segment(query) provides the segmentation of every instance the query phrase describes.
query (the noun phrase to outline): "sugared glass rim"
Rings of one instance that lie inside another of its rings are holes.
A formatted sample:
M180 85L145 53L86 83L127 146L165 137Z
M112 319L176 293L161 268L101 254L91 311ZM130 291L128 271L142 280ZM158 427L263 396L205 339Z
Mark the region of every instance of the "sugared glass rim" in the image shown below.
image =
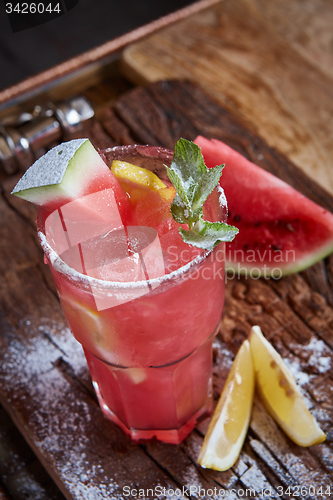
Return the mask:
M176 270L157 278L148 279L143 281L129 282L116 282L98 279L85 275L74 269L64 262L47 241L45 234L45 223L46 217L43 216L50 213L45 208L40 207L38 211L37 220L37 232L40 243L43 250L54 270L67 277L70 281L97 288L115 290L126 290L142 288L146 288L148 283L153 288L165 282L175 280L183 276L194 268L198 266L211 255L214 250L205 250L191 261ZM117 146L98 151L101 157L105 159L106 154L114 152L122 152L125 154L138 154L143 157L150 157L160 161L171 161L174 151L157 146L143 145L127 145L125 146Z
M50 262L54 270L64 275L72 281L102 289L109 289L126 290L142 288L146 288L147 284L154 288L164 282L174 280L181 277L188 272L199 265L209 257L213 250L205 250L191 261L176 270L157 278L148 279L143 281L129 282L115 282L94 278L83 274L72 268L62 260L54 249L49 244L43 231L38 231L38 237L43 250L46 256Z

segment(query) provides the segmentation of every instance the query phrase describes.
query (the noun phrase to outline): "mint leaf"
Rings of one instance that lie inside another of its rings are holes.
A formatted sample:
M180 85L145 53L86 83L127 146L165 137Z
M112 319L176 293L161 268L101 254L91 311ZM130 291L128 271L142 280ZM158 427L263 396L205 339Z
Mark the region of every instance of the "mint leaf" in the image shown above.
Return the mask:
M205 167L207 171L197 180L197 187L192 203L193 212L198 214L199 217L202 212L202 208L206 200L209 195L217 185L220 179L224 165L218 165L212 169L208 169Z
M186 224L190 225L191 221L192 214L188 212L187 207L187 206L177 193L175 197L171 206L171 212L175 221L181 224Z
M195 187L196 181L200 179L201 175L205 174L207 170L199 147L192 142L184 139L179 139L175 146L175 150L170 169L175 171L185 187L189 187L193 185Z
M222 241L232 241L239 229L224 223L203 221L203 206L208 197L219 182L224 165L218 165L214 168L208 169L205 164L200 148L192 142L184 139L179 139L175 147L175 152L170 167L166 166L168 175L177 192L177 194L171 206L171 212L175 221L181 224L187 224L190 230L179 229L181 236L186 243L205 249L211 249Z
M185 187L183 182L181 178L178 176L176 171L166 166L167 170L168 176L170 180L174 186L176 190L178 195L183 202L186 206L190 206L190 201L187 195L186 187Z
M203 223L203 228L198 232L192 231L188 231L181 228L179 230L180 234L182 235L183 241L194 246L205 249L212 249L218 244L223 241L231 241L235 236L238 232L238 229L225 223L217 222L202 221Z

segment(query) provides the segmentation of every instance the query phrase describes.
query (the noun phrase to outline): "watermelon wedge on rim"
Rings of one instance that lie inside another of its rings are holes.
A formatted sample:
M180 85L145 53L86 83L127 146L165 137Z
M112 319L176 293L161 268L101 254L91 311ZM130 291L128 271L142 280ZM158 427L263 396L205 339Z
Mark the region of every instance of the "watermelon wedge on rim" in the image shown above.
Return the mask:
M112 189L124 224L128 222L130 215L130 208L128 198L118 181L88 139L76 139L60 144L49 151L35 162L25 173L13 189L12 194L38 205L49 211L53 211L70 202L97 192Z
M253 276L276 277L297 272L310 266L333 252L333 214L312 201L283 181L251 162L221 141L214 139L209 140L199 135L194 142L200 147L207 166L210 168L218 164L225 164L220 183L225 192L228 203L228 223L239 227L239 233L232 242L226 244L226 268L232 270L238 274L249 274Z

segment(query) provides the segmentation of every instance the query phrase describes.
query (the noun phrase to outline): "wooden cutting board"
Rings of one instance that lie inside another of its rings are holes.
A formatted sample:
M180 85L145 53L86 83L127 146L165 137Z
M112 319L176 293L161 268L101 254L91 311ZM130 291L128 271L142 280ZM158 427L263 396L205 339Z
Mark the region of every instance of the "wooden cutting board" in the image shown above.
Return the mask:
M333 122L333 62L332 43L333 3L323 0L245 0L229 1L225 0L129 46L122 54L122 67L124 72L136 85L170 78L187 78L198 83L227 108L240 117L270 145L276 148L301 168L314 180L333 194L333 142L332 138Z
M240 458L231 470L224 472L200 469L196 460L209 419L204 420L180 446L151 442L144 445L133 445L115 425L103 418L94 395L81 347L72 337L66 325L48 268L44 263L35 230L35 206L9 195L18 178L12 176L2 183L0 202L2 221L0 228L0 399L22 433L67 499L77 500L115 498L126 498L124 487L145 491L159 487L172 490L193 488L228 490L228 498L245 498L244 491L253 487L256 493L248 498L290 498L287 491L296 492L298 487L315 488L317 492L321 486L330 486L333 458L332 434L333 350L333 257L328 258L304 272L278 280L227 279L226 298L220 332L214 344L214 397L218 397L235 353L253 324L259 324L294 373L308 404L328 437L325 443L306 449L294 445L267 414L256 398L250 428ZM315 200L332 210L333 198L310 180L282 155L270 147L229 112L191 82L166 81L129 91L120 97L113 108L106 108L86 132L97 147L134 142L156 144L172 147L180 135L191 140L199 133L220 138L265 168L278 174ZM267 497L261 491L272 487L272 497ZM183 492L176 498L187 498ZM152 498L149 492L141 498ZM190 498L201 498L193 493ZM324 494L318 498L330 498Z

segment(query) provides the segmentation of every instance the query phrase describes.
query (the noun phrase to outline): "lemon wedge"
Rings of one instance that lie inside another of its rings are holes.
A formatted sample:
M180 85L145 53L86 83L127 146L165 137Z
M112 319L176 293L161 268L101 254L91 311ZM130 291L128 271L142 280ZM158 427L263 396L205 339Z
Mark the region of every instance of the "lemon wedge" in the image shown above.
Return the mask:
M244 442L249 424L253 402L254 384L254 370L249 341L245 340L241 346L236 356L228 376L204 440L198 459L198 463L203 467L223 471L229 469L236 461L239 455Z
M100 311L95 311L84 304L80 303L75 300L71 300L68 296L60 296L63 311L72 330L74 335L83 345L92 344L98 349L102 349L107 351L113 349L115 342L115 329L112 324L111 317L103 315Z
M111 170L119 182L131 182L154 191L160 189L167 187L154 173L142 167L137 166L133 164L119 160L114 160L111 166Z
M301 446L308 446L320 443L324 441L326 437L325 433L321 430L316 421L307 408L300 392L291 373L285 365L281 357L263 335L259 326L254 326L251 331L250 338L250 344L256 375L256 385L260 397L267 410L293 442Z

